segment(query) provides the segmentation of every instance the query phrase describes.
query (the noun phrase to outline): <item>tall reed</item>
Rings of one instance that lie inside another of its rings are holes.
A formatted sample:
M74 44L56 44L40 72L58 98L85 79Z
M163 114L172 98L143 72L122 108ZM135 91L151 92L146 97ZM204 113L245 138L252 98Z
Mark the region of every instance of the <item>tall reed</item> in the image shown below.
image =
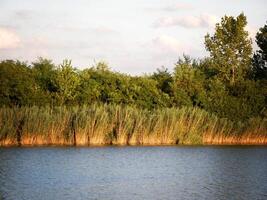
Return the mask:
M133 106L107 105L95 105L90 106L62 107L19 107L10 108L4 107L0 108L0 145L81 145L85 146L90 145L106 145L110 144L121 145L160 145L164 144L168 145L175 144L267 144L267 120L258 118L252 119L245 123L235 123L229 120L216 117L216 116L198 108L187 107L177 108L168 108L152 110L143 110Z

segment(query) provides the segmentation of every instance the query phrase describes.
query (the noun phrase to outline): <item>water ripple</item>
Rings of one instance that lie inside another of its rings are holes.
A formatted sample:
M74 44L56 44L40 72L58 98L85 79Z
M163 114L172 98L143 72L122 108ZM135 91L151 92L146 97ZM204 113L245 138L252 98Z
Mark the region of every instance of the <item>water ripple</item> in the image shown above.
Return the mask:
M221 200L236 199L267 199L267 147L217 147L122 147L84 148L7 148L0 148L0 199L11 200L26 200L79 199L137 199L186 199L217 199Z

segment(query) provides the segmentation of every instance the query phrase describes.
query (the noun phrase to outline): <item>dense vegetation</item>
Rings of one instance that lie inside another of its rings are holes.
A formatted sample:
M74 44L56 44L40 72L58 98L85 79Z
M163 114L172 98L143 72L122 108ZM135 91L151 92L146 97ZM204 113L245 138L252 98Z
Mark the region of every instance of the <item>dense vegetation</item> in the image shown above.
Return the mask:
M252 48L252 41L245 29L247 22L245 15L241 14L236 18L227 16L223 17L220 23L216 24L214 35L206 34L205 39L205 46L211 56L201 59L193 59L186 55L176 62L172 73L163 67L152 74L140 76L133 76L111 71L105 62L100 62L83 70L79 70L73 67L70 60L65 60L58 67L50 60L41 58L30 64L16 60L4 60L0 62L0 100L2 125L1 129L3 137L4 113L8 113L7 109L15 110L19 107L35 106L34 109L38 109L57 110L60 105L64 111L64 106L71 107L87 107L99 105L99 110L104 103L111 106L120 105L121 109L126 106L126 110L131 108L139 110L142 116L142 109L146 113L168 112L182 109L195 110L202 109L207 115L214 116L235 124L248 124L240 126L245 129L252 120L260 121L261 126L266 127L261 132L266 132L267 102L267 24L259 30L256 36L256 41L259 48L253 55Z
M245 123L238 123L225 119L220 118L201 109L191 107L175 108L155 109L152 111L131 106L109 105L103 105L80 106L68 107L62 106L53 108L45 107L41 107L3 108L0 109L0 145L10 145L14 144L23 145L47 145L51 144L58 145L104 145L102 144L137 145L182 144L204 144L202 143L222 144L226 143L231 144L266 144L267 140L266 123L261 119L252 119Z

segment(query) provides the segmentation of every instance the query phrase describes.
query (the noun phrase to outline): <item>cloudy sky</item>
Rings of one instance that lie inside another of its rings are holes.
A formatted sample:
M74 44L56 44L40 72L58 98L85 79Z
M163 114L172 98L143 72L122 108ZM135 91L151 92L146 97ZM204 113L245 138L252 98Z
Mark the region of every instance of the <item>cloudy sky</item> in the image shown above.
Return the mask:
M243 11L248 19L248 30L253 38L259 27L264 25L267 20L266 0L182 0L108 0L48 0L44 1L38 0L0 0L0 59L16 59L33 61L40 56L51 59L56 63L60 63L65 58L72 59L74 65L80 69L90 66L95 62L103 60L109 63L113 70L133 74L149 73L162 66L172 68L177 59L185 53L195 57L202 57L207 55L203 44L204 40L204 35L208 32L212 33L215 23L220 21L221 16L230 15L236 16Z

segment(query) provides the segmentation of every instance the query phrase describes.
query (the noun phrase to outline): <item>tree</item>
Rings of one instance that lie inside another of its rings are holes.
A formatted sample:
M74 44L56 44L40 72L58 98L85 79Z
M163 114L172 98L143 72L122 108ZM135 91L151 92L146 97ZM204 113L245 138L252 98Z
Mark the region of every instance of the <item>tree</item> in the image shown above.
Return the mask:
M216 72L216 76L224 82L233 85L238 81L243 80L247 76L251 62L252 50L252 41L248 36L248 32L244 30L247 24L246 16L242 12L236 19L230 15L230 17L226 16L221 19L221 24L217 23L215 28L215 32L213 36L210 36L208 33L205 37L205 44L206 48L209 52L212 60L212 66Z
M55 84L56 74L56 68L52 61L47 59L41 58L41 56L38 60L32 63L32 68L31 68L34 75L35 80L39 87L41 91L39 96L39 100L38 104L41 105L49 104L53 103L54 99L55 99L56 95L57 88Z
M163 67L161 69L157 69L157 72L154 72L152 76L151 77L155 80L156 80L158 84L157 84L159 89L163 92L169 94L171 97L172 95L172 88L171 88L173 80L172 77L171 73L169 72L167 68Z
M101 102L108 103L121 103L124 99L123 91L121 86L123 85L122 81L123 75L110 71L108 66L105 62L100 62L96 64L96 65L89 69L90 77L88 84L88 87L94 87L91 89L97 90L94 95L97 95L97 97Z
M174 99L174 103L178 106L190 106L195 105L193 106L199 105L201 104L200 100L203 92L204 92L203 84L204 80L204 76L202 72L198 69L197 65L198 65L196 60L192 60L189 56L184 55L184 59L179 59L174 70L174 79L172 87L173 89Z
M208 79L206 85L205 96L202 100L203 108L208 111L216 114L217 116L227 118L235 121L244 120L254 116L258 116L264 109L264 95L262 95L262 90L258 83L252 80L247 80L247 79L236 85L235 89L236 95L232 95L232 93L226 86L223 82L218 79Z
M257 80L267 79L267 23L265 26L259 29L259 33L258 31L256 37L256 42L258 46L260 49L254 54L253 59L253 66L252 71L253 77L256 81Z
M94 71L91 67L90 69L84 69L84 70L80 72L80 77L81 83L78 87L78 94L77 99L79 104L91 104L95 102L99 101L100 91L100 85L93 77Z
M143 76L141 77L133 77L130 79L129 90L128 94L129 93L131 97L130 100L132 100L134 104L140 107L145 108L151 109L160 107L164 107L169 106L170 103L168 95L157 88L157 81L156 81L149 77Z
M78 75L75 69L72 67L71 62L70 60L64 60L62 64L59 67L56 77L56 83L58 95L59 101L60 99L60 104L63 104L70 101L74 100L77 94L77 88L80 83L80 80Z
M55 92L56 88L56 87L54 84L54 80L56 75L55 66L51 60L45 59L41 57L36 60L38 61L32 63L32 68L36 78L36 80L40 87L44 90L50 92Z
M33 74L28 65L24 62L9 60L4 61L0 62L0 104L3 105L3 104L12 106L15 105L27 105L34 104L38 103L37 99L40 95L40 90L37 85L34 78Z

